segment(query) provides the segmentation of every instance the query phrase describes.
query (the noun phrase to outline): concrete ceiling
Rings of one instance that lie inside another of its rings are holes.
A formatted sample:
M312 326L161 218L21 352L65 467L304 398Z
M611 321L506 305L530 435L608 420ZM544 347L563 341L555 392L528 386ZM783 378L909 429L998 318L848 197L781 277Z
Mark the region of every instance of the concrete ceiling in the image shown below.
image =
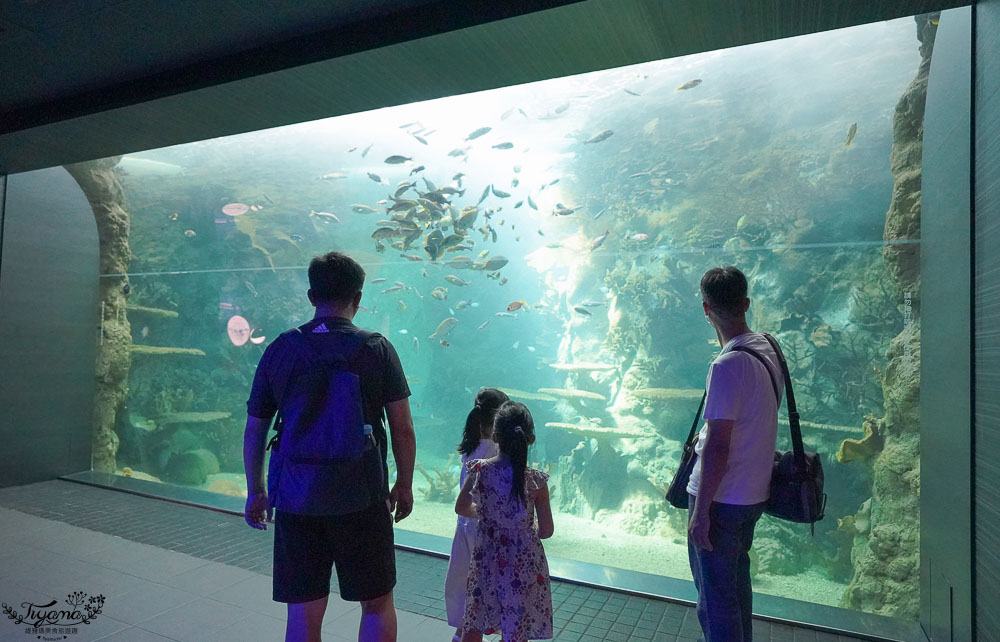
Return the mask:
M0 173L15 172L423 100L929 12L969 4L961 0L599 0L486 0L466 2L419 0L0 0Z

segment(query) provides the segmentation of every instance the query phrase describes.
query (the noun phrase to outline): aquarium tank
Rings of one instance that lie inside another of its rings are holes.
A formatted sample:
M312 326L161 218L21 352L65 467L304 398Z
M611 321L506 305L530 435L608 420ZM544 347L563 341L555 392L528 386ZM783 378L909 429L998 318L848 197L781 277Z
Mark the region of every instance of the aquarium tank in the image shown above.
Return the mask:
M919 283L919 185L922 97L937 19L921 16L400 106L115 157L69 167L74 175L104 172L102 291L94 470L245 497L242 455L245 405L256 366L270 340L311 318L306 267L313 256L335 250L354 256L368 274L356 323L391 340L406 372L418 445L414 513L397 528L449 540L454 531L461 431L478 389L496 386L531 409L538 429L529 463L549 473L556 535L545 544L551 558L667 578L689 579L685 514L663 501L704 387L708 365L721 348L702 316L698 280L710 267L736 265L750 278L750 327L775 335L787 356L807 449L821 452L826 473L827 513L815 530L763 517L751 552L754 587L758 593L912 619L918 613ZM870 541L874 523L891 529L895 548L885 555ZM778 447L790 447L783 409Z

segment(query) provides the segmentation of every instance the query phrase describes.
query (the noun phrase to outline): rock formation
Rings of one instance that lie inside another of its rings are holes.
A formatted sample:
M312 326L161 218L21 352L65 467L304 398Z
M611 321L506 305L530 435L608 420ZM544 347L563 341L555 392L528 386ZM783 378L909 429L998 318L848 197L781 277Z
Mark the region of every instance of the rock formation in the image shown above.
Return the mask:
M887 353L888 364L882 381L885 414L882 424L883 449L873 464L872 498L853 521L856 529L852 554L854 576L840 604L845 607L915 620L919 613L919 491L920 435L919 412L920 306L919 244L887 244L883 254L903 304L904 330L892 340ZM936 26L930 21L935 15L916 16L921 59L917 74L900 99L895 110L891 162L894 185L884 233L885 241L920 240L922 145L925 101ZM869 511L870 517L862 521L860 515Z
M128 289L128 276L100 278L101 322L102 335L98 347L96 370L97 379L92 440L92 466L94 470L115 473L119 439L114 430L116 414L126 398L127 378L131 362L131 331L126 315L126 302ZM131 258L129 242L130 218L124 207L125 199L122 187L114 171L120 156L64 166L84 192L94 212L99 236L100 258L100 274L126 274Z

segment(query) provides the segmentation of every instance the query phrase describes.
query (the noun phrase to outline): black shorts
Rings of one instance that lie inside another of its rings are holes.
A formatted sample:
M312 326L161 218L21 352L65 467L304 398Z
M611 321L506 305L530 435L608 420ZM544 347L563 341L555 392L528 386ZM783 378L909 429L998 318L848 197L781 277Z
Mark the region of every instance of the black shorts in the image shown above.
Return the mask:
M273 601L288 603L300 603L322 598L330 592L332 567L336 565L340 595L346 601L363 601L377 598L390 592L396 583L396 576L392 517L385 502L379 502L367 509L342 516L317 516L293 514L276 510L274 522Z

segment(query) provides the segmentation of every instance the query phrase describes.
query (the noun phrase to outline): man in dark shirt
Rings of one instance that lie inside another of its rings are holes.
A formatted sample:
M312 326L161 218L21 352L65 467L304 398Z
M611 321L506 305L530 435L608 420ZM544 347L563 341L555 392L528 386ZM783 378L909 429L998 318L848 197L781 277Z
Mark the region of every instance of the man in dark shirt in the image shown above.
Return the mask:
M336 565L342 599L361 602L362 612L359 640L396 641L396 619L392 596L395 574L392 522L404 519L413 510L412 479L415 456L415 439L408 399L410 394L397 353L386 338L373 333L350 358L346 368L359 377L365 418L379 446L385 483L371 507L343 515L305 515L283 511L280 496L274 508L266 491L263 468L266 436L273 416L282 408L282 395L306 370L309 364L295 344L299 330L321 354L334 354L360 330L351 322L359 307L364 277L363 267L345 255L333 252L315 257L309 266L309 301L317 308L313 320L297 329L284 333L268 346L258 366L247 405L248 417L244 441L244 457L248 494L244 519L254 528L265 529L273 514L275 526L273 593L275 601L288 603L286 641L319 640L328 598L332 567ZM396 471L396 483L389 490L386 460L389 440L382 419L383 410L388 419Z

